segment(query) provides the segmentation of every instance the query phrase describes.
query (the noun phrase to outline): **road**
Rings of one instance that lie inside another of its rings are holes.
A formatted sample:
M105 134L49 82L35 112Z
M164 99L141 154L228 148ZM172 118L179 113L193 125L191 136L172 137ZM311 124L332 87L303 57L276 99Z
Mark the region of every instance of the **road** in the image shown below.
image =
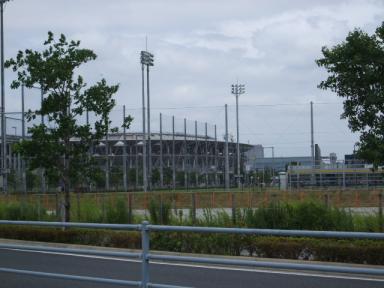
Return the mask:
M151 282L156 283L195 287L214 287L227 288L238 287L289 288L293 287L310 288L324 287L331 288L356 288L360 287L369 288L384 287L384 279L365 278L357 275L349 275L309 274L285 271L277 271L220 267L214 266L205 267L203 266L171 263L152 263L150 271ZM69 254L34 252L15 250L0 249L0 267L57 273L82 275L86 276L103 277L128 280L140 280L140 264L137 260L90 256L77 256ZM65 280L44 279L36 277L4 273L0 273L0 287L9 288L65 288L69 287L88 288L102 288L122 287L124 286L88 283Z

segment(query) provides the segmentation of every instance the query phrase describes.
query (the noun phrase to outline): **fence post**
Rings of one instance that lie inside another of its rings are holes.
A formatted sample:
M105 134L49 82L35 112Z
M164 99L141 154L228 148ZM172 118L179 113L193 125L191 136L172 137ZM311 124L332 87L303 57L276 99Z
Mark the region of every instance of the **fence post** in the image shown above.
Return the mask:
M128 192L128 223L130 223L131 224L133 219L131 218L133 218L132 215L132 192Z
M327 208L330 208L330 198L329 191L327 191L324 195L324 201Z
M231 194L232 198L231 196L231 200L232 216L232 220L233 224L236 224L236 196L234 192L232 190Z
M196 222L196 201L195 192L192 192L191 195L191 201L192 203L191 207L192 211L191 210L192 222L194 226Z
M147 221L143 221L141 226L142 250L142 283L141 287L143 288L147 288L148 287L149 277L149 261L148 256L150 245L150 241L149 230L147 226L150 223Z
M380 192L378 196L379 196L379 227L380 225L379 230L381 232L383 232L384 228L383 225L384 227L383 218L383 195L384 193L382 192Z

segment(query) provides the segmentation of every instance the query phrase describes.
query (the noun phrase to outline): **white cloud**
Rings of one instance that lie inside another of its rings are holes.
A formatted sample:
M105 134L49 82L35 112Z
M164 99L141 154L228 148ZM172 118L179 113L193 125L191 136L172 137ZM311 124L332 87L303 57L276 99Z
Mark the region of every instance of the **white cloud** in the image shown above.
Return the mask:
M300 0L292 1L281 0L267 1L240 0L236 1L215 0L209 1L198 0L124 1L69 0L65 1L51 0L19 0L7 3L5 17L6 57L14 56L19 49L30 48L38 49L45 38L47 30L65 34L74 39L81 39L83 47L93 48L99 56L95 63L89 64L81 70L91 83L104 75L111 83L120 83L121 87L117 98L119 105L125 104L129 108L138 108L141 104L141 71L139 63L139 51L145 48L145 36L148 35L149 50L155 54L155 64L151 73L152 107L197 106L221 106L235 103L228 86L238 78L246 84L246 94L241 97L242 140L265 144L301 142L301 145L279 144L276 154L308 154L308 105L289 106L279 109L269 107L259 108L251 105L271 103L307 103L312 100L320 102L341 102L333 94L318 90L315 86L327 75L315 65L314 60L321 56L321 45L331 46L343 40L348 32L357 26L371 33L381 23L384 12L383 1L335 1L331 0L317 1ZM340 154L352 149L355 137L349 133L345 123L337 120L341 111L340 105L330 105L320 111L328 117L322 119L320 114L315 122L317 131L331 130L333 137L347 139L350 143L328 145L323 150L330 152L334 150ZM175 113L179 118L188 117L193 120L208 121L223 126L224 114L221 108L213 113L209 108L169 110L163 113ZM8 99L7 110L17 110L20 104L18 98ZM327 140L319 134L320 144L327 145ZM39 98L35 96L30 104L35 106ZM11 79L11 73L7 72L6 79ZM296 132L305 133L298 138ZM289 133L280 136L282 130ZM334 125L328 124L331 118ZM14 91L8 95L16 95Z

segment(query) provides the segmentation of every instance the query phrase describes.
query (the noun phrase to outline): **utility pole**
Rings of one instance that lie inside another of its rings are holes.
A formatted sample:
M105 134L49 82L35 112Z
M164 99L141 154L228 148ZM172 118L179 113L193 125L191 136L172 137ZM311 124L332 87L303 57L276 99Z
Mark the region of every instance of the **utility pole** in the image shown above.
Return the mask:
M164 183L163 178L163 147L162 130L162 113L160 113L160 159L159 163L160 177L160 188L163 188Z
M172 176L173 190L175 190L176 186L176 170L175 155L176 151L175 150L175 118L176 117L172 116Z
M197 188L199 184L199 177L198 170L199 172L198 165L198 141L197 137L198 133L197 122L195 119L195 125L194 123L195 131L195 138L194 155L194 164L195 180L195 184Z
M1 53L0 59L1 63L0 67L1 71L1 129L2 141L1 145L2 167L2 185L3 193L7 193L8 191L7 179L8 177L7 157L6 134L6 127L5 104L5 99L4 76L4 18L3 14L4 10L4 3L9 0L0 0L0 19L1 29L0 33L1 37L0 41L1 43Z
M227 104L225 104L225 147L224 151L225 159L225 187L226 191L229 191L229 164L228 145L228 119Z
M25 88L23 84L21 87L21 104L22 116L21 114L22 120L22 139L24 142L25 138ZM25 159L22 159L22 181L23 191L26 195L27 192L26 177L26 163Z
M310 104L310 108L311 126L311 152L312 164L312 168L316 167L315 166L315 161L314 144L314 130L313 113L313 103L311 100Z
M218 157L217 148L217 128L215 124L214 127L214 136L215 140L214 149L214 158L215 174L215 181L214 179L215 186L218 186L218 173L217 165L218 167L218 162L217 155Z
M41 192L45 194L46 192L45 174L45 170L44 168L40 168L41 187ZM41 84L41 124L44 125L44 118L43 110L44 94L43 87Z
M123 142L124 140L123 147L123 184L124 192L127 192L128 188L127 177L127 150L126 131L125 122L126 114L125 105L123 105Z
M232 94L234 94L236 98L236 116L237 136L237 173L236 177L237 177L238 188L241 188L241 181L240 160L240 153L239 134L239 120L238 105L238 101L239 95L243 94L245 91L245 85L236 83L238 84L236 84L232 85Z
M209 181L208 168L209 164L208 153L208 137L207 126L207 122L205 122L205 169L204 167L205 175L205 185L207 189L208 187Z
M310 109L311 127L311 153L312 167L311 184L314 185L316 184L316 179L314 171L316 165L315 161L315 157L314 140L314 129L313 110L313 103L311 100L310 105Z
M184 118L184 134L183 151L183 156L182 161L184 176L184 184L186 191L188 188L188 178L186 166L187 164L187 129L186 118Z
M93 150L93 143L91 140L90 145L90 146L87 152L87 158L88 164L91 160L91 158ZM91 191L91 186L92 188L91 182L89 177L87 177L87 188L90 193ZM89 112L87 108L86 113L86 125L89 126Z
M106 192L109 192L110 188L110 165L109 150L109 136L108 138L109 131L107 131L107 133L105 137L105 146L106 164L106 175L105 173L106 181Z
M275 160L274 153L274 146L265 146L267 147L263 147L263 152L264 154L264 150L268 148L272 150L272 170L271 168L272 176L272 181L275 174L275 169L274 165L275 161L273 160Z

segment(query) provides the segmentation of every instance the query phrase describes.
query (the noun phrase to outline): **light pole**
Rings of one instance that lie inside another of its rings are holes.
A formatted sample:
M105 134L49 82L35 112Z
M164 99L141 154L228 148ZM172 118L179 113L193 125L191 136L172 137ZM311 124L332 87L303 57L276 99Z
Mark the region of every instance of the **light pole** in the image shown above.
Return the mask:
M224 148L225 162L225 190L228 191L229 191L230 184L229 179L229 164L228 145L228 117L227 108L227 104L225 104L225 144Z
M150 66L154 66L153 61L154 55L146 51L141 51L142 76L142 92L143 100L142 98L143 104L143 170L144 186L144 191L146 191L148 186L151 191L152 173L152 159L150 125L150 101L149 68ZM146 138L145 123L145 98L144 93L145 95L144 86L144 66L146 66L147 82L147 121L148 129L147 127L148 141L148 175L146 170L145 161L146 163L146 156L144 150L146 150L147 148L146 142L144 138ZM147 180L147 175L149 176Z
M3 18L4 6L5 2L10 0L0 0L0 23L1 27L0 34L1 49L0 58L1 66L0 64L1 80L1 132L2 138L1 151L2 161L1 165L2 171L3 181L2 185L3 193L7 193L7 161L6 134L6 130L5 107L5 99L4 76L4 23Z
M22 128L21 137L22 135L22 140L25 140L25 98L24 100L25 96L24 89L25 89L24 84L22 84L21 89L21 101L22 119L22 125L21 130ZM26 163L24 159L21 160L22 172L22 177L23 191L26 195L27 192L26 179L26 170L25 172L26 167Z
M124 140L123 149L123 182L124 192L127 192L128 188L127 177L127 150L126 131L126 127L125 123L126 115L125 105L123 105L123 124L124 122L123 129L123 142Z
M274 159L275 161L274 152L274 146L266 146L268 147L263 147L263 149L267 149L268 148L272 150L272 172L271 170L272 174L272 182L273 182L275 174L275 169L274 165L275 163Z
M238 105L238 101L239 95L244 94L245 92L245 85L243 84L234 84L233 83L231 92L236 96L236 116L237 136L237 176L236 174L238 184L238 188L241 188L241 183L240 179L241 175L240 168L240 154L239 135L239 120Z

